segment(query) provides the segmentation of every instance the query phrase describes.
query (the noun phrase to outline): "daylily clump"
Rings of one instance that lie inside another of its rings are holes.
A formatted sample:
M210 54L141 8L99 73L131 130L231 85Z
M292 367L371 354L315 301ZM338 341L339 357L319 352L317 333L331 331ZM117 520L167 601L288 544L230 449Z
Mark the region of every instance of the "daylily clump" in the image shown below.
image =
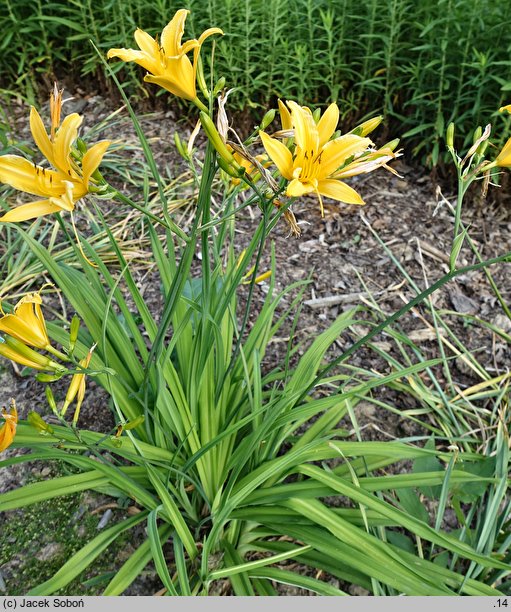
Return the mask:
M111 141L100 141L84 153L79 164L73 156L73 146L78 136L78 131L83 118L76 113L69 114L60 124L60 118L62 103L62 92L55 88L50 101L51 127L49 135L39 114L33 106L30 113L30 126L32 135L39 150L54 169L39 166L24 158L16 155L4 155L0 157L0 181L20 191L45 198L12 209L0 217L1 222L20 222L56 212L73 211L77 201L89 192L92 181L91 177L98 167Z
M352 204L364 204L360 195L340 179L371 171L385 164L396 156L388 146L378 150L374 150L372 141L365 135L380 123L379 118L361 125L363 135L348 133L332 139L336 130L339 119L339 109L335 103L331 104L317 122L309 108L300 106L295 101L288 101L286 105L279 103L282 125L282 130L279 135L287 139L294 137L294 145L290 148L276 138L261 131L260 135L264 148L277 167L281 175L289 181L285 194L291 197L298 197L311 193L317 194L323 215L322 195L339 201Z
M198 40L192 39L181 44L185 22L189 11L181 8L163 30L159 41L139 28L133 33L140 50L118 48L110 49L107 55L108 59L116 57L126 62L133 61L147 70L148 74L144 77L144 81L157 84L171 93L181 98L192 101L205 110L204 106L198 99L196 89L197 72L201 46L208 37L214 34L224 34L220 28L210 28L201 34ZM193 50L193 64L186 54Z
M4 422L0 429L0 452L3 451L11 445L15 436L18 419L18 415L15 403L13 400L12 403L11 408L9 412L3 410L2 415Z

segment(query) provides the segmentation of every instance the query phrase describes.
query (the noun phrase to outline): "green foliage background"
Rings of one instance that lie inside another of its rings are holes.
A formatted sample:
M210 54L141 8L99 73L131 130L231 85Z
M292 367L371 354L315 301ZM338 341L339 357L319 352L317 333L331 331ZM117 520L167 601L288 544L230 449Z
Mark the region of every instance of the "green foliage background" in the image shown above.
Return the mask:
M216 45L215 64L217 75L226 75L228 86L237 88L231 99L240 109L249 106L267 107L276 97L291 98L311 105L337 101L346 120L382 112L402 125L401 134L412 138L413 153L435 164L438 158L442 136L449 121L455 120L461 134L490 121L499 107L510 100L511 3L486 0L390 0L386 2L349 0L188 0L173 3L160 0L6 0L0 4L1 50L0 85L6 93L20 93L33 102L39 83L50 85L54 77L79 83L87 76L106 86L100 59L89 44L91 39L103 52L112 47L134 47L133 32L137 26L157 35L179 7L191 9L184 38L198 35L209 26L222 27L226 36ZM154 88L141 89L139 68L133 67L120 73L131 93L154 95Z

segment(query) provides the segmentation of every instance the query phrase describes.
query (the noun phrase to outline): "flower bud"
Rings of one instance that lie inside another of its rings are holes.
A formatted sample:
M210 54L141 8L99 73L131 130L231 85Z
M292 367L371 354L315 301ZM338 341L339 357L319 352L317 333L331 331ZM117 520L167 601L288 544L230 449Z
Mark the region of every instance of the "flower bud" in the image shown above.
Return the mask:
M452 121L448 126L446 133L446 143L448 148L453 148L454 144L454 135L455 125Z
M71 321L70 327L69 344L69 348L71 354L74 349L78 336L79 329L80 325L80 318L75 314Z
M46 398L49 406L54 413L57 413L57 407L55 399L52 391L50 387L46 385L45 392Z
M387 148L393 151L396 149L399 144L400 140L401 139L397 138L384 145L383 149L387 149Z
M17 339L7 335L3 341L4 342L0 342L0 355L12 360L19 364L39 370L58 372L64 372L65 368L47 357L40 354L33 350Z
M81 154L85 154L87 151L87 145L84 140L78 137L76 140L76 145Z
M38 413L34 411L28 412L27 419L29 424L41 433L48 434L53 434L54 432L53 428L47 423L46 423Z
M224 160L229 166L233 166L236 170L240 168L233 155L222 139L217 129L209 115L203 111L201 111L200 116L201 123L205 132L209 140L223 161Z
M213 97L216 97L219 93L219 92L223 90L226 84L226 80L225 77L221 77L217 82L213 90Z
M319 120L321 116L321 110L322 109L319 108L315 109L313 113L312 113L314 121L317 123Z
M122 445L122 440L114 436L113 435L110 439L112 446L116 448L120 448Z
M137 427L143 423L145 419L145 415L139 415L139 416L123 425L123 429L125 430L129 430L133 429Z
M179 153L183 159L188 160L189 158L187 153L186 148L179 135L176 131L174 134L174 142Z
M266 112L262 119L259 127L262 130L266 129L273 121L275 117L276 113L276 109L270 109L270 110Z
M361 137L365 137L380 125L383 120L383 116L382 115L370 119L364 122L352 130L350 133L357 135Z
M54 373L56 374L51 374L40 372L36 374L35 378L38 382L47 383L54 382L61 379L64 374L64 372Z

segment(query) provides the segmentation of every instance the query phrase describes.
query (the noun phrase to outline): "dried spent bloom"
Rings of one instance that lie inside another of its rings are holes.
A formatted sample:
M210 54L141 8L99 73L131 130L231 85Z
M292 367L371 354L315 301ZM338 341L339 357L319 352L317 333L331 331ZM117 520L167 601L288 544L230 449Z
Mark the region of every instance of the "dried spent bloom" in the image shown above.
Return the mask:
M159 42L141 29L137 29L134 36L140 50L111 48L106 56L110 59L116 57L126 62L133 61L147 70L148 74L144 77L144 81L157 84L171 93L181 98L190 100L200 104L196 91L197 70L201 46L208 37L214 34L224 34L220 28L210 28L201 34L198 40L193 39L181 44L185 23L189 10L181 9L176 12L173 18L163 30ZM193 50L193 64L186 54Z
M360 194L340 180L342 168L359 160L365 164L351 167L349 176L373 170L395 156L392 151L378 152L371 149L372 142L368 138L349 133L332 140L339 118L339 109L335 103L331 104L316 124L310 108L300 106L292 101L287 101L287 109L283 103L279 103L283 130L281 135L288 137L291 125L295 146L293 152L283 143L261 131L260 135L264 148L277 167L281 175L289 181L286 192L289 197L299 197L313 192L318 196L322 215L323 211L322 195L339 201L352 204L364 204Z
M20 191L45 198L15 208L0 217L0 222L18 222L28 220L52 213L73 210L77 201L88 193L92 175L98 167L110 143L106 141L99 142L86 151L82 157L80 166L72 156L72 147L78 136L78 130L82 122L82 117L76 113L69 114L60 124L60 118L62 103L62 92L55 89L50 98L51 128L49 136L37 110L32 106L30 114L30 126L32 135L37 146L42 154L55 170L39 166L22 157L15 155L0 155L0 181Z
M14 399L11 402L11 408L9 414L5 409L1 411L4 422L0 429L0 452L3 451L12 444L15 436L18 419L18 415Z

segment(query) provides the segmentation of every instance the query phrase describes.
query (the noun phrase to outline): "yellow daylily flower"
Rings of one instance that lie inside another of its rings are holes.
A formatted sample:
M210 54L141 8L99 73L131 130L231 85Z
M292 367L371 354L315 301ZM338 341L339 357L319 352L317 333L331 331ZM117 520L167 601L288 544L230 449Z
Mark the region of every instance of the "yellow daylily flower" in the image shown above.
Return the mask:
M292 101L287 101L290 112L290 118L294 133L295 148L293 153L280 141L260 131L260 136L266 152L276 165L282 176L289 181L286 194L291 197L299 197L313 192L318 196L322 215L324 215L322 195L339 201L352 204L364 204L360 194L336 177L334 173L353 157L357 157L368 151L372 142L367 138L348 133L331 141L339 119L339 110L336 104L332 103L316 123L309 108L303 107ZM283 127L287 127L289 120L281 105L281 115Z
M509 104L504 106L503 106L499 108L499 112L501 112L508 111L506 112L511 113L511 104Z
M0 330L12 337L13 337L30 346L41 349L46 349L51 348L50 342L47 333L44 317L41 309L42 299L39 293L31 293L24 296L15 306L13 314L3 315L0 319Z
M4 424L0 428L0 452L4 450L11 445L15 436L18 419L18 414L14 400L12 400L10 412L8 414L4 409L2 412L2 416L4 419Z
M12 209L0 217L0 222L20 222L56 212L72 211L77 201L88 193L92 175L98 167L110 143L109 141L101 141L93 146L82 156L81 168L71 155L72 147L78 135L78 130L82 122L82 117L76 113L69 114L60 125L60 117L62 102L62 92L55 89L50 98L51 120L51 130L49 136L37 110L32 106L30 114L30 126L33 138L40 151L55 170L48 169L34 164L22 157L15 155L0 155L0 181L20 191L45 198Z
M507 167L507 168L511 167L511 137L506 143L496 158L491 164L486 167L486 169L496 166L501 167Z
M202 108L203 106L198 99L196 91L197 68L201 46L208 37L214 34L224 34L220 28L210 28L201 34L198 40L192 39L181 44L185 22L189 11L185 9L179 9L173 18L163 30L159 42L141 29L137 29L134 36L140 50L126 49L110 49L107 54L108 59L116 57L126 62L133 61L147 70L148 74L144 77L144 81L157 84L178 97L193 101ZM193 64L186 54L193 50Z

